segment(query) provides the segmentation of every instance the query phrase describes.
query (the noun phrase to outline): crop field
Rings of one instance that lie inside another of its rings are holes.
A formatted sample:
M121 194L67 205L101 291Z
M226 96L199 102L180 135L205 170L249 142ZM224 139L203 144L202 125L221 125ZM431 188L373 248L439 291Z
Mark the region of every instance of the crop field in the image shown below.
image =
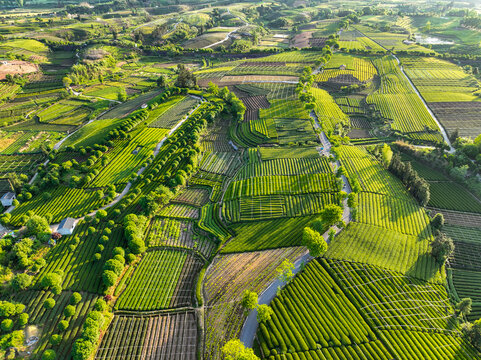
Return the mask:
M189 111L198 103L198 100L189 96L185 97L181 100L155 117L155 115L149 122L149 126L155 128L170 128L177 124L182 118L186 116Z
M260 324L258 336L263 357L273 356L280 359L286 352L304 354L310 359L337 358L369 358L375 354L376 358L391 359L394 355L402 359L421 358L439 359L452 357L470 359L474 354L474 349L455 333L459 331L454 327L451 307L444 286L425 282L410 277L400 276L382 269L361 264L337 261L315 260L308 264L304 271L282 290L279 296L271 303L274 313L269 321ZM357 354L349 350L355 345L360 350ZM423 312L419 315L418 306L423 303Z
M66 320L63 312L65 307L69 304L69 298L73 292L65 291L58 295L53 295L51 292L43 291L30 290L15 294L14 300L23 303L26 307L29 317L29 323L40 329L38 343L33 350L30 359L40 360L45 350L50 347L49 340L50 336L58 332L58 325L61 320ZM94 303L98 296L88 293L82 293L82 299L80 303L76 305L76 310L67 330L62 335L63 341L56 349L58 356L65 358L69 356L73 342L80 333L87 313L92 310ZM45 300L52 297L56 302L56 306L52 309L45 309L43 305Z
M127 146L123 147L119 153L106 165L92 181L88 186L95 187L101 187L110 184L119 184L128 182L132 173L139 169L144 161L152 155L156 146L167 134L169 130L163 129L154 129L144 128L129 142Z
M124 358L157 359L176 359L195 360L197 351L197 324L194 312L181 312L162 315L116 315L110 325L95 355L95 359L102 360L111 360Z
M479 200L461 185L453 182L430 182L430 187L431 197L428 205L432 207L436 208L460 211L475 213L481 213L481 201Z
M393 353L403 359L418 357L426 357L438 359L451 358L455 352L454 358L463 358L470 359L473 355L473 349L461 338L453 316L454 310L449 302L445 287L441 284L435 284L416 279L408 276L400 276L396 273L358 263L328 261L323 263L326 268L331 270L353 303L376 329L380 331L381 336L387 338ZM422 310L417 309L422 303Z
M440 279L441 275L438 270L438 266L434 260L429 254L430 250L428 241L421 241L416 237L385 229L381 227L368 225L355 222L351 222L344 231L340 233L330 245L328 250L325 256L333 259L339 259L358 262L375 265L387 269L400 272L415 277L428 280Z
M450 266L452 274L452 279L455 293L458 298L470 297L473 301L471 314L467 318L473 320L478 319L481 314L481 298L479 295L479 283L481 275L481 267L478 260L481 249L481 230L478 228L445 225L442 230L453 239L455 246L454 254L450 259Z
M135 110L140 108L143 104L152 99L161 93L161 91L155 90L154 91L146 92L131 100L129 100L121 104L115 106L109 111L98 118L100 119L117 119L125 117L131 113Z
M201 207L206 204L209 200L210 191L206 188L198 187L190 187L185 189L176 196L173 201L197 207Z
M375 42L381 46L386 49L393 49L396 51L412 52L429 54L434 52L428 48L420 46L416 44L407 44L402 42L408 38L407 34L398 33L390 32L384 32L373 30L372 28L362 25L356 25L356 29L358 30Z
M478 84L476 78L472 75L467 73L461 68L448 61L429 57L431 58L415 57L417 58L402 58L402 63L409 77L421 93L424 99L428 102L441 102L476 101L477 97L473 94L478 88Z
M462 101L455 102L448 101L444 102L433 102L429 103L430 107L450 136L451 135L458 130L459 136L474 138L481 133L480 119L481 107L481 102L460 102Z
M170 204L163 208L159 213L160 216L181 219L199 219L199 209L193 206L184 204L179 204L173 203L175 204Z
M363 58L352 56L352 59L348 59L343 53L338 55L334 55L320 74L316 76L316 82L325 82L339 78L344 77L348 79L347 83L353 83L353 78L359 82L364 82L372 80L373 76L377 74L376 68L374 67L370 61Z
M85 106L86 102L75 100L65 100L54 104L42 110L36 114L40 122L46 122L58 124L74 125L78 125L82 123L87 117L91 111Z
M331 96L327 91L320 89L314 88L310 90L315 98L315 112L320 122L322 127L326 132L330 130L334 130L337 124L345 125L349 125L349 118L339 107Z
M23 173L28 174L34 170L44 159L44 155L40 154L28 154L23 155L0 155L0 173L3 174L12 172L20 174Z
M357 30L349 30L341 32L340 38L339 45L341 49L354 50L368 50L374 52L380 53L384 53L385 49L375 42Z
M302 256L306 250L300 247L262 251L240 254L223 255L216 258L207 273L204 285L207 307L205 318L205 324L206 330L204 348L204 357L211 359L222 359L220 348L229 340L237 337L241 329L244 317L240 301L244 290L256 291L260 293L275 277L275 270L285 258L293 261Z
M177 247L192 249L198 251L206 257L208 258L216 246L216 243L212 241L206 236L198 235L193 232L193 223L189 221L157 217L153 219L149 226L146 236L146 244L151 247L158 247L162 246Z
M258 336L261 349L264 358L278 354L306 352L316 350L329 355L328 348L337 349L339 356L343 353L340 348L357 344L365 344L368 348L372 346L375 353L381 354L382 358L389 358L389 352L379 342L371 344L377 337L358 311L351 303L325 269L317 261L313 261L308 264L303 272L296 276L295 280L282 289L280 295L274 299L271 305L274 313L269 321L260 324L258 331Z
M429 220L423 208L419 207L415 200L411 198L399 199L373 193L363 193L359 194L359 222L367 224L381 227L408 235L413 235L418 236L422 239L428 239L431 235L429 225Z
M121 227L110 228L103 223L97 227L95 233L89 233L89 224L85 223L77 226L73 235L62 237L54 248L45 255L45 259L48 264L35 278L33 282L38 283L45 274L59 270L63 271L65 275L63 279L62 287L75 291L83 291L91 293L101 293L102 289L102 282L101 275L103 267L103 261L95 261L94 254L98 252L98 246L104 233L106 228L110 229L111 233L108 237L108 242L101 242L104 247L102 254L103 257L107 257L115 247L124 245ZM76 240L82 238L81 242Z
M270 147L262 147L258 149L260 156L262 160L290 159L305 158L312 158L319 159L319 154L315 148L309 147L284 147L280 148Z
M202 266L204 264L195 257L183 251L173 250L155 250L147 252L138 266L133 275L128 281L127 287L116 302L115 309L124 310L154 310L191 305L193 296L193 285L195 280L195 276Z
M163 1L152 4L116 2L83 4L5 0L0 5L0 191L5 204L0 223L0 359L67 360L171 359L176 360L481 360L481 261L481 176L481 14L468 3L387 2L380 4L330 1L328 5L301 0L278 2L215 2ZM470 312L464 298L472 299Z
M380 113L382 117L391 122L391 126L393 130L408 134L414 139L422 139L436 142L441 140L438 126L427 110L419 97L412 89L407 79L402 73L395 59L389 56L375 60L374 63L380 76L381 82L379 90L366 98L367 104L373 104Z
M400 180L390 173L384 170L382 166L376 158L360 147L348 146L341 146L339 149L341 165L345 168L350 178L357 178L363 191L377 194L392 195L403 198L407 195L406 191Z
M254 223L235 223L229 227L237 234L221 249L221 253L235 253L287 247L301 245L302 233L305 226L308 226L316 218L307 216L305 217L297 217L284 219L268 220L261 221Z
M243 180L255 177L276 176L311 175L323 173L327 174L332 173L332 170L330 164L326 158L317 156L317 158L280 158L258 162L250 162L241 168L241 169L234 179L239 180Z
M35 214L43 216L50 214L53 216L52 223L58 222L67 216L72 217L80 217L86 215L95 209L98 209L104 203L103 199L98 199L95 194L95 190L89 189L84 190L59 186L50 193L51 197L47 203L43 198L41 193L24 202L23 202L12 211L12 218L11 222L14 224L19 224L23 215L32 210Z
M21 131L19 132L15 132L13 136L10 136L7 140L15 139L15 141L8 146L2 153L7 154L36 153L40 152L40 146L45 145L49 145L53 147L57 142L66 135L60 132L36 131L27 131L23 132Z
M241 161L237 153L229 152L218 152L206 151L199 164L199 169L206 172L214 173L226 176L232 176L236 169L241 163Z

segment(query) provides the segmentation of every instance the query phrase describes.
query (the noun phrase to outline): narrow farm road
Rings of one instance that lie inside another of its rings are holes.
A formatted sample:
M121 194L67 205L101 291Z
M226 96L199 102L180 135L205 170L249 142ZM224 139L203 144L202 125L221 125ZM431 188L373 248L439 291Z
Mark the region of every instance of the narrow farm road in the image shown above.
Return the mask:
M244 324L240 334L240 340L248 347L252 347L254 342L255 334L256 334L258 325L257 320L257 310L253 309L249 314ZM258 304L269 304L273 300L277 293L278 289L283 287L286 284L279 279L277 279L269 285L260 295L258 299ZM294 262L295 267L293 271L294 274L298 273L301 269L303 264L307 263L313 258L307 253L301 257Z
M239 30L242 27L238 27L234 29L227 34L224 39L221 40L209 45L202 47L205 49L213 47L218 45L226 41L230 38L232 34ZM236 17L241 20L245 24L242 26L247 26L249 25L245 20L238 16ZM232 15L229 8L228 10L227 8L227 12Z
M253 309L249 314L244 324L239 337L246 347L253 347L254 340L258 325L257 318L257 310ZM279 279L276 279L261 293L258 299L258 304L269 304L273 300L277 293L277 290L281 288L286 284ZM327 156L331 155L331 144L323 131L318 134L321 145L317 148L321 156ZM293 273L295 274L299 272L303 266L313 259L307 252L295 262ZM342 219L347 225L351 219L350 209L347 205L347 200L344 200L344 210ZM348 195L352 190L346 177L342 175L343 189ZM310 115L314 121L314 127L317 129L321 129L317 116L313 110ZM327 230L322 236L328 244L330 242ZM342 230L335 226L333 227L337 234ZM336 161L336 170L340 165L339 161Z

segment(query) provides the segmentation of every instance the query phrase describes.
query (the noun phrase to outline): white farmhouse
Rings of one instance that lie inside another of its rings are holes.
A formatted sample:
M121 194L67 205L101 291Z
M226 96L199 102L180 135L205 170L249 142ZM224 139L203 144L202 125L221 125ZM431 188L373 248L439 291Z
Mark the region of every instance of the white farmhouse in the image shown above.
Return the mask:
M0 200L2 204L2 206L7 207L12 206L13 202L13 199L14 201L16 197L15 193L11 192L7 192L1 196Z
M76 223L75 219L68 217L61 221L56 231L62 235L71 235L75 229Z

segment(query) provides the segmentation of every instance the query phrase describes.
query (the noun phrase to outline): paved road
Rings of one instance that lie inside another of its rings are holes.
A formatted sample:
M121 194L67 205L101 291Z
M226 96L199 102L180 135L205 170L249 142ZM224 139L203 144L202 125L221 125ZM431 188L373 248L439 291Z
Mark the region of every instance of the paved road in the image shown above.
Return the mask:
M257 329L258 325L257 320L257 310L253 309L249 314L244 324L240 334L240 339L246 347L252 347ZM277 293L277 290L285 285L285 283L278 279L277 279L267 287L258 298L258 304L269 304L273 300ZM295 267L293 271L294 275L300 271L302 265L310 261L313 258L307 253L302 256L294 263Z
M254 340L258 325L257 320L257 310L253 309L249 314L244 324L239 337L246 347L253 347ZM258 304L269 304L273 300L277 293L277 290L286 284L277 279L267 287L261 294L258 299ZM320 146L318 149L321 156L330 156L331 144L323 131L319 135L323 150ZM295 267L293 271L294 274L298 273L303 265L314 259L307 252L294 263ZM347 205L347 200L344 200L344 207L343 220L347 225L351 219L349 207ZM352 191L346 176L341 176L344 184L343 189L348 194ZM314 125L317 129L321 128L316 115L313 110L310 115L315 121ZM329 244L328 230L323 235L325 241ZM337 226L333 226L337 235L341 230ZM340 165L338 160L336 163L336 168Z

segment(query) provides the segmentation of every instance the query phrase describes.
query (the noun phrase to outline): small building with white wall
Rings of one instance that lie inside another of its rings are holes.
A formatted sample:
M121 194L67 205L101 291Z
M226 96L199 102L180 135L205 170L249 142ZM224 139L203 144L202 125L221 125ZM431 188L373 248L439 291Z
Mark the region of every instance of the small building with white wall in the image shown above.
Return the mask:
M76 224L76 222L74 218L67 217L61 221L57 229L57 232L64 236L65 235L71 235L73 232L75 228Z
M2 204L2 206L7 207L9 207L13 205L13 202L16 198L16 196L14 192L7 192L1 196L0 200Z

